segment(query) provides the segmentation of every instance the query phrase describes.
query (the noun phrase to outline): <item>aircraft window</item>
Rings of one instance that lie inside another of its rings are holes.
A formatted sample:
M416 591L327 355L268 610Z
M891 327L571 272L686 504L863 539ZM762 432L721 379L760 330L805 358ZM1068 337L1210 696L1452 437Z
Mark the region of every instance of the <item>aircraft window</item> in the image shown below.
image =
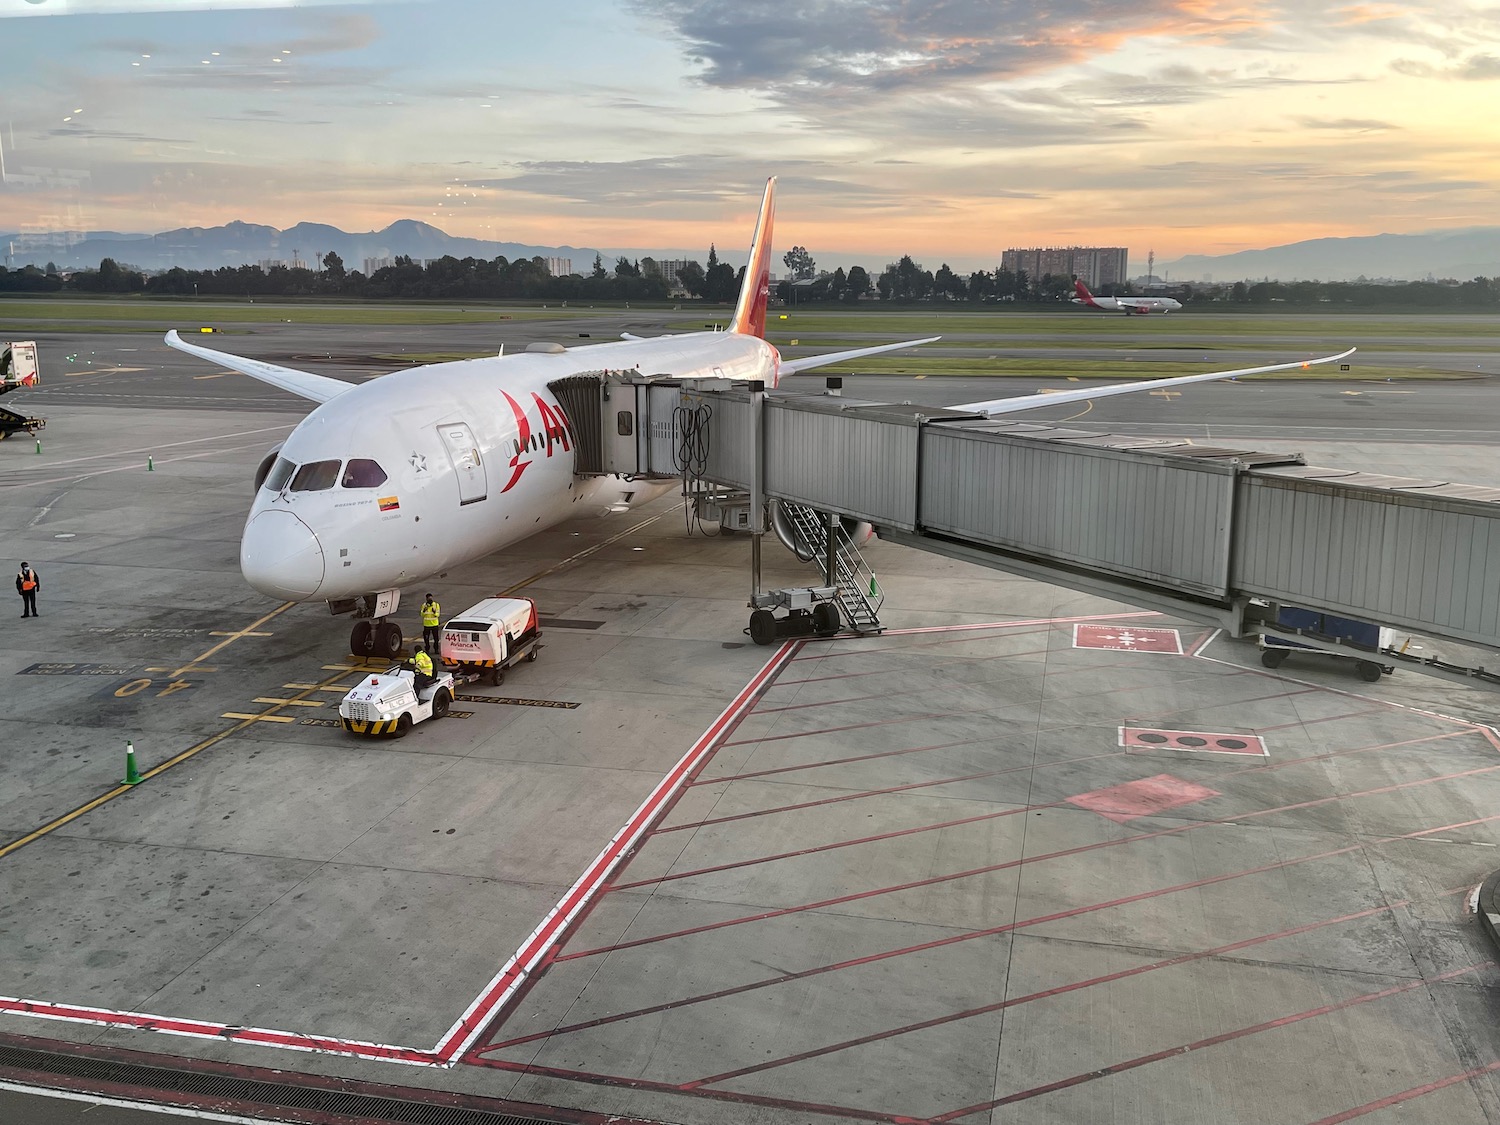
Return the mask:
M388 475L375 461L367 459L352 459L347 463L341 485L346 488L375 488L387 482Z
M279 492L283 489L297 466L284 457L278 457L264 483L264 487L274 492Z
M295 492L327 490L337 482L340 464L339 460L329 460L308 463L301 466L292 481L291 491Z

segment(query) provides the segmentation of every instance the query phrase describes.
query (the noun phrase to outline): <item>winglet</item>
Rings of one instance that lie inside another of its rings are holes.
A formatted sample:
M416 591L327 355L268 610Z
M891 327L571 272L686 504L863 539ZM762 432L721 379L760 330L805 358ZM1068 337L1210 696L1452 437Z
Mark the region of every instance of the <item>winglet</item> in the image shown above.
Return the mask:
M769 294L770 259L774 213L775 177L770 177L767 183L734 316L729 328L732 333L764 338Z

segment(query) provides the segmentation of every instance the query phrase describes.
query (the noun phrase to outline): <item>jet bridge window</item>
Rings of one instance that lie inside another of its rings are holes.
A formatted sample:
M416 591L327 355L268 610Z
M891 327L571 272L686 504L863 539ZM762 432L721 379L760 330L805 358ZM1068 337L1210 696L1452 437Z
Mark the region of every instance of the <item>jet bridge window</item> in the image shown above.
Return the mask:
M292 480L291 492L318 491L332 488L337 481L341 462L337 460L330 460L307 463L301 466Z
M264 483L265 488L274 492L280 492L286 485L296 468L295 464L284 457L277 457L275 462Z
M369 459L350 459L345 469L342 482L343 488L377 488L387 481L388 475L378 463Z

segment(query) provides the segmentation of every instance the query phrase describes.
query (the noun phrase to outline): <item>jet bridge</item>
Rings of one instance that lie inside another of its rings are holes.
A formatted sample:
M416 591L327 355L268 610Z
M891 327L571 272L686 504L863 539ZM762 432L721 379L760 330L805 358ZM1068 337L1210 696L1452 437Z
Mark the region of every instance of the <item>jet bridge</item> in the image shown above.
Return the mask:
M786 521L799 526L868 523L889 541L1221 626L1234 636L1275 632L1277 606L1295 606L1476 646L1500 647L1500 489L1307 466L1300 455L1272 454L989 418L946 409L696 383L630 373L598 380L599 424L615 448L611 471L647 476L682 476L702 489L745 497L750 531L761 531L766 501L822 515ZM1386 660L1500 686L1500 670L1437 664L1387 652ZM799 553L819 560L830 587L842 571L823 541Z

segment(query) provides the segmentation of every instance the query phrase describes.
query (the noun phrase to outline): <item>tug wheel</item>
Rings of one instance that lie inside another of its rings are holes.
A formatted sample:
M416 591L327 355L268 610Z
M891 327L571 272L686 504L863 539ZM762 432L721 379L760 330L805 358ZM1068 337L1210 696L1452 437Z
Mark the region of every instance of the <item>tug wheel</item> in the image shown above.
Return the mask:
M413 722L410 714L404 712L397 721L394 733L395 738L402 738L406 736L412 728Z
M435 695L433 701L433 718L440 718L447 717L450 713L452 698L447 688L441 688Z

